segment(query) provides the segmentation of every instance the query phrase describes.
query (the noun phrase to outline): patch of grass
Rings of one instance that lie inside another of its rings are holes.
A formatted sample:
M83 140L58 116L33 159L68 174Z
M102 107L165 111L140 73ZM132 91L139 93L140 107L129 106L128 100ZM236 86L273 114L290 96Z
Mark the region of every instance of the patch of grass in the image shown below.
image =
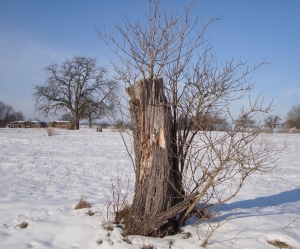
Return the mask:
M109 224L106 224L102 226L105 230L109 231L113 231L114 229L113 225Z
M130 205L128 204L126 204L122 209L115 213L115 221L116 223L120 223L122 219L123 220L125 224L128 220L131 220L129 219L130 213Z
M76 206L75 209L92 208L91 207L91 205L87 202L85 197L83 196L82 196L79 202Z
M19 225L20 228L23 229L27 228L29 224L28 222L24 221L22 221Z
M102 245L103 243L103 239L99 239L95 242L99 245Z
M283 249L291 249L293 248L286 243L278 240L269 241L267 240L268 243L278 248Z

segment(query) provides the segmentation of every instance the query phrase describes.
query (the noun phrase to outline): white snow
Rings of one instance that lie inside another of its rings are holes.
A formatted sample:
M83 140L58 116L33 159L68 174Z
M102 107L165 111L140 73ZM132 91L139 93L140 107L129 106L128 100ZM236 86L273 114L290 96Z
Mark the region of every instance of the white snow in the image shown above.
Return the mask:
M281 145L288 141L288 146L281 154L277 169L271 174L262 175L258 174L250 178L237 196L228 203L219 207L214 219L209 224L205 221L195 225L196 218L191 218L183 228L183 233L161 239L136 236L128 237L132 244L123 242L122 229L116 227L110 232L103 228L103 222L105 218L105 196L110 194L111 178L119 175L131 178L129 199L132 199L134 181L135 177L131 163L119 133L105 130L101 133L97 132L93 129L82 129L78 131L56 130L54 136L48 136L45 129L15 128L17 129L0 129L0 248L8 249L23 248L139 248L143 245L152 245L156 248L199 248L209 229L209 225L213 226L225 222L209 238L207 248L221 249L226 248L277 248L267 243L267 240L280 240L296 248L300 248L300 134L267 134L263 135ZM87 216L87 209L74 210L74 208L83 194L91 205L94 216ZM24 221L28 223L28 228L21 229L19 225ZM186 232L191 232L191 238L183 238ZM129 136L124 132L125 139L130 140ZM103 241L100 246L96 241Z

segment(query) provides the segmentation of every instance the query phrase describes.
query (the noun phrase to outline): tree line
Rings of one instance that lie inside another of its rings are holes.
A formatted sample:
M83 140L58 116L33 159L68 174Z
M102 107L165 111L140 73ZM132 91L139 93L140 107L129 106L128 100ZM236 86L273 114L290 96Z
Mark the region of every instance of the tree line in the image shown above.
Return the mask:
M19 121L19 120L23 121L25 118L23 113L21 112L23 111L15 111L13 107L10 105L5 104L4 102L0 101L0 127L4 127L8 124L14 121Z
M289 111L288 111L285 119L283 121L282 119L278 114L272 115L268 115L263 119L263 123L267 130L268 131L272 131L276 128L282 127L284 130L293 129L300 129L300 103L299 105L295 105L291 107ZM241 114L238 119L236 119L234 124L241 129L252 129L256 127L257 125L257 120L251 117Z
M118 106L119 82L106 78L107 72L107 68L97 66L97 62L96 58L78 57L66 60L60 65L54 63L44 68L46 75L46 79L43 85L35 85L33 95L35 102L35 110L46 117L49 115L60 115L60 119L71 121L70 129L79 129L79 120L86 119L91 127L93 122L106 116L115 114ZM231 130L233 126L238 128L239 130L252 129L259 126L251 111L242 113L237 119L232 119L228 122L228 116L224 115L220 110L217 111L210 108L206 110L193 113L187 110L187 113L182 113L177 125L181 126L184 122L194 130L198 129L214 131L226 131ZM300 105L291 108L287 115L285 122L283 122L279 115L269 115L264 118L263 122L266 128L273 130L278 127L284 125L289 128L300 128ZM209 91L211 87L207 85L202 91L210 96ZM191 101L187 98L186 103ZM126 72L122 72L124 76ZM120 80L125 81L121 77Z

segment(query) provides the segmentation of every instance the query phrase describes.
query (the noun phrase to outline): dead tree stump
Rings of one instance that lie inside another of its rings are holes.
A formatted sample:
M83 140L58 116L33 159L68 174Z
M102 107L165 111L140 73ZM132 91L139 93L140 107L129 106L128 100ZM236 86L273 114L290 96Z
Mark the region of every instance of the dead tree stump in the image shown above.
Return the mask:
M125 233L130 234L135 234L147 236L163 236L175 233L177 222L174 216L164 220L154 222L156 227L148 227L148 221L160 216L164 212L178 203L181 197L177 188L178 184L176 181L178 172L177 165L173 165L173 156L171 142L172 121L171 110L165 98L162 79L146 79L136 83L127 89L130 99L129 103L134 140L135 166L136 181L135 184L135 193L131 209L131 221L126 223Z

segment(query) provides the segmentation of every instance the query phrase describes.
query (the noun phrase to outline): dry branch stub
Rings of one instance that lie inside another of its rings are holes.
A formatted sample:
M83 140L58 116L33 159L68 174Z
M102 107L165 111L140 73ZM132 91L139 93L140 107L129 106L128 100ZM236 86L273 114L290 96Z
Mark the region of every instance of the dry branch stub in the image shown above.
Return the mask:
M135 164L136 183L135 184L135 194L131 208L131 221L127 223L125 230L126 234L131 234L162 236L175 233L177 222L175 218L176 213L169 214L167 219L163 219L152 223L156 226L149 226L149 220L153 221L178 203L181 199L180 192L181 186L178 181L178 171L177 166L173 164L171 140L172 122L171 110L166 100L163 89L163 80L147 78L136 83L127 89L130 99L129 103L131 116L134 140Z

